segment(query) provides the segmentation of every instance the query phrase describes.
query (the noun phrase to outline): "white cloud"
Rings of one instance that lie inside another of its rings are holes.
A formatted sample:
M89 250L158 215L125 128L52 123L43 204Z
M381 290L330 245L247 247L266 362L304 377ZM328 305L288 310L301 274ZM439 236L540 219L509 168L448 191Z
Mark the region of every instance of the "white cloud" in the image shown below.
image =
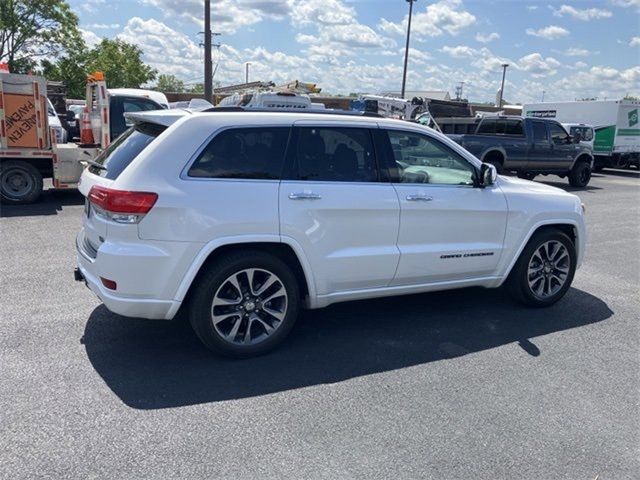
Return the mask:
M537 30L530 28L526 29L526 34L529 35L544 38L550 40L557 39L563 37L568 36L570 32L564 28L554 25L549 25L551 26L544 27Z
M636 7L640 8L640 0L612 0L612 3L617 6L619 6L625 8L632 7Z
M120 28L120 24L116 23L109 24L105 24L93 23L95 24L91 24L87 25L87 28L96 29L115 29Z
M101 42L102 38L97 35L93 32L88 30L83 29L79 29L83 39L86 45L90 48L94 47L96 45Z
M343 25L350 24L355 22L356 13L354 8L344 4L342 0L308 0L304 1L298 0L293 4L291 12L291 20L294 25L304 25L308 24L321 25Z
M291 11L295 0L218 0L211 3L211 19L213 31L231 34L236 32L240 28L258 23L267 18L277 20L283 20ZM143 3L155 7L164 13L165 17L185 19L203 28L203 2L199 0L182 0L178 2L174 0L139 0Z
M587 68L588 64L582 61L579 61L574 64L574 67L577 69Z
M517 62L517 68L530 73L534 77L544 77L554 75L557 73L557 69L562 65L559 61L552 57L544 58L541 54L536 52L522 57Z
M485 34L477 33L475 36L475 40L482 43L488 43L494 40L496 40L500 38L500 34L496 32L491 32L493 33Z
M552 8L554 16L560 17L567 15L575 19L583 21L588 21L598 19L609 18L612 16L612 12L604 9L597 8L577 9L574 7L567 5L563 5L558 9Z
M469 58L475 56L479 51L469 46L463 45L453 47L447 46L443 47L439 50L454 58Z
M632 37L629 43L629 46L640 46L640 36L636 36Z
M588 56L592 53L591 51L586 49L572 47L567 49L562 52L565 56L573 57L577 57L581 56L584 57Z
M435 37L443 35L445 32L451 35L456 35L461 31L476 23L476 17L464 9L461 0L441 0L437 2L427 5L425 11L414 13L412 21L412 32L418 39L428 37ZM387 33L394 34L405 34L408 20L408 14L404 18L400 23L395 23L382 18L378 26L378 28Z

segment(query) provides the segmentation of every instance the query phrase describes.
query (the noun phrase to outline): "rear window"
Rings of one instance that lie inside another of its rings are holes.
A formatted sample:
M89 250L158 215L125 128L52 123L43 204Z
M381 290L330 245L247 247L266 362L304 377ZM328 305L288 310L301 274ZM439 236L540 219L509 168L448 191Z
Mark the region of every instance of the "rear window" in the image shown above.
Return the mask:
M167 127L150 124L141 124L129 129L108 146L97 158L93 160L89 167L89 171L94 174L114 181L140 153Z
M489 119L487 120L483 120L478 129L478 134L500 135L519 136L523 135L522 121L518 119Z
M189 177L209 178L264 179L279 179L281 172L290 131L290 127L250 127L227 129L216 135L201 153L188 171Z

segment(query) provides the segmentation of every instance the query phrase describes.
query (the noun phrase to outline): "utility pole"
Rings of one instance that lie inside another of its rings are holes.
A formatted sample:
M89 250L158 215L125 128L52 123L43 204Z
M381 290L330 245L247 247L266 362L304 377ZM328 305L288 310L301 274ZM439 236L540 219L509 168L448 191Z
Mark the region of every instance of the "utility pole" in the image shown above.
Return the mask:
M405 52L404 63L403 76L401 94L401 98L405 98L405 91L407 70L409 50L410 40L410 36L412 16L412 11L413 3L418 0L406 0L410 5L409 9L409 13L407 31Z
M210 20L210 0L205 0L204 3L204 96L207 101L211 103L213 102L212 87L212 38Z
M506 69L510 65L505 63L506 64L502 64L503 72L501 85L498 106L500 109L502 106L503 100L504 86L506 73Z
M463 92L464 84L467 82L461 81L463 82L459 82L458 86L456 88L456 101L457 99L459 101L463 99Z
M541 102L544 102L545 92L545 90L542 90L542 95Z
M249 82L249 67L251 63L250 62L246 62L245 67L245 84L248 84Z

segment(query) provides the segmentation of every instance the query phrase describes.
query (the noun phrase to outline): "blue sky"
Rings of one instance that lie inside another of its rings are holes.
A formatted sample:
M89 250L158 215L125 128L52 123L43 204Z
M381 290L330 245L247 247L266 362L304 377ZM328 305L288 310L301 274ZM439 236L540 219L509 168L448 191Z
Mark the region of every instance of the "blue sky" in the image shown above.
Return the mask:
M538 101L545 90L545 100L570 100L587 97L614 98L629 94L640 96L640 0L559 1L453 0L418 0L414 5L408 84L408 90L447 90L453 95L457 83L465 81L465 96L475 101L493 101L499 86L502 62L510 63L504 97L511 102ZM408 4L403 0L212 0L212 29L222 34L215 39L222 45L213 55L218 66L214 80L223 85L244 82L244 62L250 62L250 80L270 80L281 83L296 79L318 83L326 92L334 93L396 91L400 89ZM163 73L172 73L189 83L203 82L203 52L201 46L203 0L70 0L71 5L80 17L80 26L88 43L94 43L101 37L118 37L140 46L145 53L143 59Z

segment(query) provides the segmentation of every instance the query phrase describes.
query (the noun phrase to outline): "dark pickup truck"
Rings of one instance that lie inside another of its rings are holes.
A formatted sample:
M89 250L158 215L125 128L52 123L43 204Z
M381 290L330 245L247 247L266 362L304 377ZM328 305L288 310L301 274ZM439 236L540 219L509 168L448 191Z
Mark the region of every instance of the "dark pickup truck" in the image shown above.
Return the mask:
M593 165L593 156L590 150L579 143L580 139L571 137L561 124L553 120L503 116L498 117L485 117L480 120L473 134L447 135L482 161L494 165L499 173L514 172L521 178L532 179L537 175L557 175L562 178L567 177L571 186L584 188L589 182Z

